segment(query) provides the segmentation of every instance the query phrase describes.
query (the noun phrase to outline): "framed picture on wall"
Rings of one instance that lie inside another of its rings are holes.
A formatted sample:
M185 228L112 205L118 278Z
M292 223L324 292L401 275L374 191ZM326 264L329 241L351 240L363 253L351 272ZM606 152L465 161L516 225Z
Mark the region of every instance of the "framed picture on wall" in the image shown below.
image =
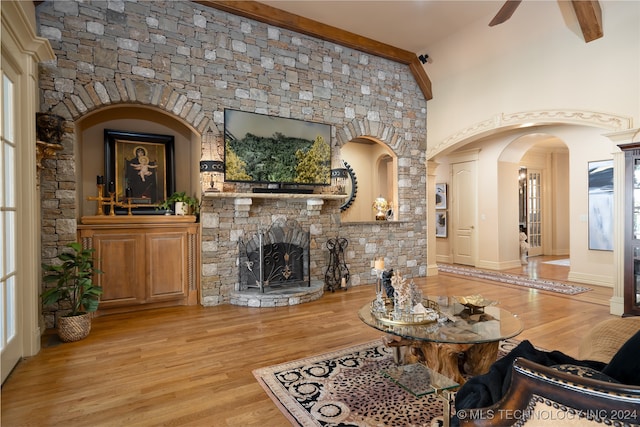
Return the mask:
M170 135L161 135L105 129L105 192L113 190L117 201L124 201L126 197L131 197L131 203L138 206L131 211L139 214L165 214L164 210L156 209L157 205L164 200L175 191L174 154L174 137ZM123 208L116 209L116 213L127 211Z
M444 183L437 183L436 186L436 198L435 205L436 209L446 209L447 207L447 185Z
M613 181L614 177L613 170L614 165L613 160L605 160L601 161L588 162L588 210L589 250L600 250L613 251L613 228L614 204Z
M442 238L447 237L447 214L446 210L441 212L436 212L436 234L435 232L436 237L440 237Z

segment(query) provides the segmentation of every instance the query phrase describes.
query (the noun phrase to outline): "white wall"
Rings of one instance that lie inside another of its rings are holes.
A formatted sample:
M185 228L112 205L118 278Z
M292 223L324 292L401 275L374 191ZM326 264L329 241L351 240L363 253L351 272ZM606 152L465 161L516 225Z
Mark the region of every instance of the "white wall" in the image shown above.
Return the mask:
M504 159L511 142L539 130L534 117L531 123L520 122L509 131L500 133L500 120L520 112L546 111L544 132L560 139L569 149L569 249L571 256L571 279L582 282L612 286L615 276L612 252L588 250L588 207L586 166L589 161L609 159L617 149L604 134L613 130L623 130L640 122L640 2L602 1L604 37L586 44L571 12L565 13L568 2L542 1L523 2L510 20L496 27L487 27L489 19L481 19L464 31L426 47L432 61L424 66L433 83L434 98L427 104L427 157L446 164L443 154L483 137L479 166L482 193L480 197L479 215L488 219L479 223L478 238L486 264L499 266L509 262L511 249L496 247L496 243L508 244L503 235L497 243L489 230L510 215L499 208L505 197L499 198L498 161L518 161L517 155ZM578 111L595 112L582 123L572 124L562 116L565 111L573 111L572 119L584 119ZM554 125L553 111L558 111L558 122L569 123L565 125ZM438 168L438 181L448 173ZM608 115L620 119L615 124L607 119ZM439 259L447 255L438 251ZM516 150L521 157L525 151Z
M559 3L554 1L523 1L515 14L506 23L488 28L486 19L481 19L467 29L426 48L432 61L424 66L432 81L434 96L428 103L427 114L428 131L427 146L436 146L453 134L498 114L537 110L560 109L589 110L632 117L637 124L640 119L640 1L601 1L604 37L588 43L570 29L562 18Z

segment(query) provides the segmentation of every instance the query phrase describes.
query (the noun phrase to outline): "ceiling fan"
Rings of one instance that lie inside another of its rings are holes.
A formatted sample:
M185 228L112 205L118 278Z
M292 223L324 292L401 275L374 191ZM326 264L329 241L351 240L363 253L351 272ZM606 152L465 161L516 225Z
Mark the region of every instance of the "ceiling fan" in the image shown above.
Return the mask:
M602 14L599 2L598 0L571 0L571 2L581 29L584 38L587 43L603 36L602 19ZM507 0L488 25L492 27L503 23L511 17L522 1L523 0Z
M520 4L522 0L507 0L498 12L494 17L489 24L490 27L500 24L508 20L513 14L517 8Z

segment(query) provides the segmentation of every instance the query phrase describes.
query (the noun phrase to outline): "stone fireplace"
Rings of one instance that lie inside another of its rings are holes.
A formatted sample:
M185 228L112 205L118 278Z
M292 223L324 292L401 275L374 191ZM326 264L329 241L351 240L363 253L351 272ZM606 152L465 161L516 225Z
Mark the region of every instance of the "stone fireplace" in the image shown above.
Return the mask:
M290 219L278 218L266 231L260 230L245 238L241 237L238 242L239 276L238 290L243 291L253 288L259 289L260 293L264 293L266 288L275 288L282 289L294 286L310 286L309 260L309 245L310 239L308 231L304 231L297 221Z
M324 289L324 275L329 255L326 246L327 239L338 234L340 206L343 196L331 194L266 194L243 192L223 193L208 193L204 196L201 211L202 235L202 261L201 300L204 305L215 305L221 302L254 307L270 307L294 305L315 300L322 296Z

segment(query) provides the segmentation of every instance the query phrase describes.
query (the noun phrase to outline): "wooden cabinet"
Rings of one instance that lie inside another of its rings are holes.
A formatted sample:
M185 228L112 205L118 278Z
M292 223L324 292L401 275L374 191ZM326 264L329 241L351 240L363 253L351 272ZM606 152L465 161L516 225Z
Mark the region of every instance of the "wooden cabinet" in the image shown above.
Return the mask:
M625 249L624 282L624 315L640 315L640 144L620 145L625 155L625 186L624 245Z
M199 256L198 257L199 226L194 217L158 216L106 216L84 217L78 231L83 246L95 249L96 265L103 273L96 276L96 282L104 288L98 314L132 311L141 309L179 305L196 304L198 300Z

